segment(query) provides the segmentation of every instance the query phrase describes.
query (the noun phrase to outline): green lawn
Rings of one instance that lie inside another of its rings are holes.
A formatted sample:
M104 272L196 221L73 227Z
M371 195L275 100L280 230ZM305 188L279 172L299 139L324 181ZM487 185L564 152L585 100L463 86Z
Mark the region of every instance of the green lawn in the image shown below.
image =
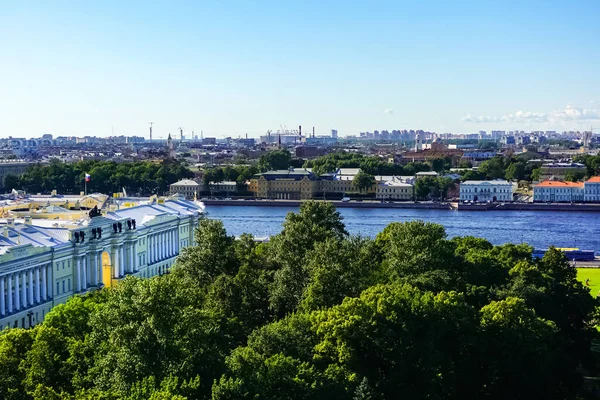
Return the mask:
M595 297L597 296L600 289L600 268L577 268L577 277L581 282L585 284L586 279L589 279L589 287L591 290L591 295Z

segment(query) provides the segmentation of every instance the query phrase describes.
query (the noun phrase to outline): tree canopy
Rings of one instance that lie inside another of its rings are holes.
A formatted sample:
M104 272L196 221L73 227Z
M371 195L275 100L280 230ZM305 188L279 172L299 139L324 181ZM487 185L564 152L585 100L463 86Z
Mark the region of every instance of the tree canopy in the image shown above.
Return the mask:
M144 195L168 192L169 185L179 180L194 177L194 173L179 161L165 161L158 163L147 161L126 162L118 163L111 161L82 161L74 163L67 163L54 159L48 165L38 164L32 166L21 176L7 175L3 183L6 189L20 189L32 193L50 193L53 189L62 194L77 194L84 190L84 181L86 172L92 178L87 184L88 192L112 193L119 192L124 188L130 193L138 193Z
M473 237L448 238L442 225L418 221L390 223L375 239L348 235L341 216L330 203L304 202L299 212L288 213L281 232L265 243L258 243L249 235L230 237L219 220L200 220L193 245L182 251L171 273L147 279L128 277L115 287L76 297L54 308L42 323L31 329L11 328L0 332L0 398L9 399L296 399L391 399L400 396L413 399L575 399L582 390L582 372L595 367L590 344L598 334L594 328L597 302L580 282L562 252L552 247L541 260L532 258L532 248L524 244L495 246L485 240Z

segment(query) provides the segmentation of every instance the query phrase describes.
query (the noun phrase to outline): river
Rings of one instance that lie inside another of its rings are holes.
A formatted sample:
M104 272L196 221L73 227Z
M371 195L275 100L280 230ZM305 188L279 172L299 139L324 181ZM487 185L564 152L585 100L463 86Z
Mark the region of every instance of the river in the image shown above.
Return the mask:
M551 245L559 247L573 247L600 252L600 214L585 212L498 211L455 211L449 210L344 208L339 209L349 233L373 237L391 222L399 222L415 220L438 223L444 226L449 237L470 235L485 238L494 244L527 242L536 248L546 248ZM244 233L250 233L257 237L274 235L281 231L284 218L288 212L297 211L297 207L231 206L207 206L208 217L222 220L229 234L238 236Z

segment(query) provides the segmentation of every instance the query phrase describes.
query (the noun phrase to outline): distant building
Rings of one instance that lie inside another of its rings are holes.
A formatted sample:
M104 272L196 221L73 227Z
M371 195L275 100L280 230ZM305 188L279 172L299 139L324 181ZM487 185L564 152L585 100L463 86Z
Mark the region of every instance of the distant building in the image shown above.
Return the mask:
M376 198L384 200L386 199L393 200L412 200L413 196L413 185L403 182L392 180L378 183L376 190Z
M45 316L54 306L64 303L75 294L82 294L104 287L110 287L128 276L149 277L165 273L170 269L181 249L193 243L193 234L202 211L198 204L183 200L168 200L161 204L155 203L120 210L82 220L76 212L75 219L66 221L39 219L32 215L16 219L10 218L0 219L0 294L0 327L31 327L43 321Z
M437 172L433 171L422 171L416 173L416 180L428 177L432 178L436 178L440 175Z
M24 174L30 166L36 165L34 163L22 162L11 160L5 162L0 160L0 187L2 187L6 190L19 189L21 188L4 188L4 178L8 175L13 175L20 176Z
M210 185L209 189L213 192L222 192L233 193L237 192L237 183L234 181L225 181L221 182L211 182Z
M584 182L570 182L558 180L546 180L534 186L534 202L600 202L600 177L593 177Z
M331 137L333 138L337 138L338 136L338 131L336 129L332 129L331 132Z
M460 201L467 201L482 202L491 201L512 201L514 188L513 184L504 180L491 180L489 181L466 181L460 184Z
M556 180L546 180L534 186L534 196L533 198L534 202L580 202L584 200L584 182L568 182Z
M584 201L589 202L600 202L600 177L596 176L591 178L584 183Z
M262 198L285 199L293 200L312 199L319 189L319 178L309 170L305 169L295 169L291 168L288 170L279 170L271 171L259 174L252 178L248 187L250 191L254 192L257 197Z
M295 149L295 156L299 158L311 158L319 156L324 154L326 152L317 146L304 145L302 146L297 146Z
M183 195L187 199L194 199L194 197L199 195L203 188L203 185L193 180L185 179L174 183L170 185L170 194L176 194Z
M549 163L542 165L540 171L540 175L541 179L549 179L553 177L560 180L564 180L566 175L569 173L580 173L585 174L587 170L585 165L580 163L576 163L568 162L566 163L559 162L555 163Z

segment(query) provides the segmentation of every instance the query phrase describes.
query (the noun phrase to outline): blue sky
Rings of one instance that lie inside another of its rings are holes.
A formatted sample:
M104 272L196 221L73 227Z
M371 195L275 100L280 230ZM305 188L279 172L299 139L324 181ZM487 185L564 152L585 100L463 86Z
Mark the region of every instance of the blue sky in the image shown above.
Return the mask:
M186 133L204 131L205 136L255 136L280 127L311 129L323 134L336 127L342 135L377 129L417 129L461 133L495 129L588 129L593 126L600 131L600 1L510 1L312 1L126 1L48 1L0 2L0 136L91 135L148 135L148 122L155 122L155 137L164 136L182 126Z

